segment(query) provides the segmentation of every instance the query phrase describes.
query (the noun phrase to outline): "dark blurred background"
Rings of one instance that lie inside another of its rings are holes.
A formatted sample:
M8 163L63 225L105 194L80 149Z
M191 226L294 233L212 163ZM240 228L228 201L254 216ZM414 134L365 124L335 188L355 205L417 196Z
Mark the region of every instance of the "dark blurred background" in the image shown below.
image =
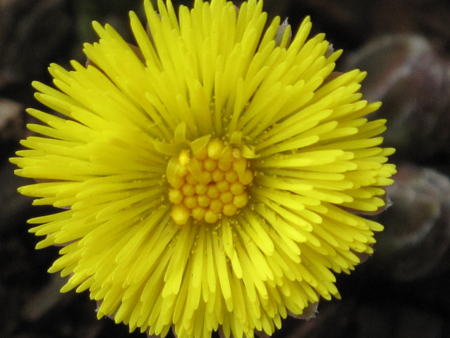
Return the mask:
M275 337L342 338L450 338L450 182L448 178L450 171L450 63L450 4L445 0L265 0L265 9L271 18L277 15L288 17L294 31L304 17L310 14L313 22L313 33L324 32L334 47L345 51L337 66L338 71L358 68L369 71L362 92L369 101L383 100L383 107L371 118L387 118L389 128L385 135L385 145L398 148L392 160L399 168L395 185L387 189L394 206L376 218L386 226L386 231L377 235L376 254L349 276L338 276L338 285L344 299L320 303L318 316L308 322L288 319ZM70 338L145 337L138 333L129 334L126 325L117 325L108 319L96 320L94 302L90 301L87 293L58 293L65 279L45 273L59 253L57 248L34 251L38 239L28 232L27 218L53 212L50 208L31 206L31 199L18 195L16 188L32 182L12 175L14 168L7 160L20 147L18 141L28 135L24 125L30 121L23 110L27 107L43 108L34 100L30 83L34 80L51 83L46 67L53 61L69 69L69 60L75 59L83 63L82 43L96 41L90 22L111 23L128 41L133 42L128 25L128 10L135 10L143 19L142 0L0 0L0 338ZM193 0L181 2L190 6Z

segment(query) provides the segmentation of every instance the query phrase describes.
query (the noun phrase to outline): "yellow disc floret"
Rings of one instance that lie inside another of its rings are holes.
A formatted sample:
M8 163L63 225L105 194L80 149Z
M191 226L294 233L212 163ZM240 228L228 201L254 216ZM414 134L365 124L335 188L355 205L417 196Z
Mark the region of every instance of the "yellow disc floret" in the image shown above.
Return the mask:
M222 215L232 216L248 203L248 198L246 187L253 181L253 174L249 167L248 161L237 151L218 139L212 139L204 148L192 155L189 150L183 150L178 156L178 167L175 174L169 181L171 188L169 192L169 200L173 203L172 218L177 224L182 225L187 223L190 217L197 221L203 220L208 223L215 223Z

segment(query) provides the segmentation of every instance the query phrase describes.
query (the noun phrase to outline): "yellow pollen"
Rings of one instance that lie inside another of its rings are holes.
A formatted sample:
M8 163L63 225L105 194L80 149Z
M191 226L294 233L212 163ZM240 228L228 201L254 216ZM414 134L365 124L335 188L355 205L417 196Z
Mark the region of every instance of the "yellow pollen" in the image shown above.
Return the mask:
M211 173L207 171L203 171L198 178L200 179L198 180L204 184L208 184L212 181L212 177Z
M245 206L246 205L248 201L248 197L246 193L244 193L233 197L233 203L237 208L241 208Z
M198 150L193 154L188 150L184 150L178 155L179 165L174 176L170 181L169 200L173 203L172 216L173 221L180 225L186 224L191 216L196 221L204 221L208 223L215 223L222 215L229 216L235 215L239 209L245 206L249 200L246 188L253 180L253 174L246 159L242 157L240 151L224 145L223 140L213 139L203 148Z
M218 168L223 171L227 173L228 173L231 168L232 168L232 162L230 161L225 161L219 160L218 163Z
M220 182L224 180L225 174L223 171L217 168L212 172L212 180L215 182Z
M236 171L232 170L228 170L225 174L225 178L227 182L232 183L236 182L238 179L238 175Z
M190 161L190 157L189 152L188 150L182 150L179 156L179 160L182 166L183 166L187 165Z
M195 191L197 195L205 195L208 189L208 185L207 185L203 183L197 183L195 186Z
M221 157L224 146L223 142L218 139L212 139L207 146L207 150L208 156L209 157L212 159L218 160Z
M215 199L213 198L218 198L220 193L216 185L215 183L215 185L211 185L208 187L207 196L210 198Z
M205 160L208 156L207 147L204 147L202 148L194 154L196 159L201 160Z
M195 196L187 196L186 198L185 196L183 203L184 201L185 206L189 209L193 209L197 207L198 206L197 199Z
M177 173L177 175L175 175L173 181L172 179L171 186L175 189L179 189L185 184L185 180L184 177L180 177Z
M220 192L224 192L229 190L230 186L230 185L227 181L223 180L219 182L217 182L216 186L219 191Z
M237 211L237 207L232 203L228 203L224 205L223 208L222 212L227 216L231 216L234 215Z
M182 204L177 204L173 206L172 211L172 219L178 224L185 224L189 218L190 214L190 210L185 206Z
M201 195L197 197L197 199L198 205L205 208L209 206L211 199L206 195Z
M222 212L223 202L218 199L213 199L210 204L209 209L217 213Z
M229 203L233 201L233 197L234 197L231 191L224 191L226 192L222 192L220 196L220 200L224 203Z
M245 189L243 184L239 182L235 182L231 184L230 189L231 193L234 195L238 195L244 192Z
M213 223L217 221L219 217L218 213L215 213L215 212L211 210L208 210L205 212L204 219L207 223Z
M185 184L185 186L184 184L181 190L182 192L185 196L194 196L195 194L195 190L194 186L189 184Z
M199 206L199 207L194 208L191 212L192 217L197 220L202 220L204 218L206 210L205 208Z
M184 196L183 194L180 190L176 189L170 189L169 192L169 199L172 203L177 204L181 203L183 200Z
M203 163L204 163L204 169L211 172L217 167L217 161L213 159L209 158L205 159Z
M186 175L185 179L188 184L195 186L198 182L196 178L190 173L187 175Z

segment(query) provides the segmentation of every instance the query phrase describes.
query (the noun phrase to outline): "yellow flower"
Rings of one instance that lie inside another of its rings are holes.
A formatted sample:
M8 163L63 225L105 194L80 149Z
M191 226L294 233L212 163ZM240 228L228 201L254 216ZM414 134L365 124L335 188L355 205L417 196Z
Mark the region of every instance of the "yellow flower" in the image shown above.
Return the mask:
M366 73L356 70L337 76L331 75L341 51L333 52L322 33L307 40L312 25L307 17L290 42L290 26L281 26L278 17L265 29L267 14L262 11L262 1L250 0L238 9L226 0L196 1L193 10L181 6L177 17L171 3L159 1L158 15L149 1L145 0L148 34L134 13L130 13L131 25L138 47L127 44L111 26L93 25L100 38L99 43L85 45L84 51L90 61L87 67L72 61L73 72L53 64L49 67L57 90L35 81L38 100L60 114L54 115L30 108L27 112L47 125L30 124L29 129L42 136L30 136L21 143L29 149L20 151L12 161L19 167L17 175L37 179L38 183L20 188L22 194L35 197L34 205L51 205L67 210L30 220L36 236L47 236L36 246L64 245L50 271L72 276L62 290L89 291L91 298L100 302L98 317L108 316L151 335L166 335L171 326L180 338L206 338L219 329L225 337L252 337L258 330L271 335L288 314L298 315L321 298L339 297L333 272L349 272L359 263L361 254L371 254L375 231L382 231L381 225L355 214L377 211L384 206L384 186L391 184L395 167L385 162L394 149L380 148L385 120L368 121L364 116L377 110L381 103L366 103L358 91Z

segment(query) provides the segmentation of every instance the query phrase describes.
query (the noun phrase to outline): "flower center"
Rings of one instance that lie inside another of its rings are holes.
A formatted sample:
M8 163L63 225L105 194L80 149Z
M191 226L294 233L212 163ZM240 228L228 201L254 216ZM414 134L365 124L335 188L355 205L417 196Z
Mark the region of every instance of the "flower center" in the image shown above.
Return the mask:
M233 216L238 210L246 205L248 201L248 195L245 188L253 181L253 173L248 167L249 163L241 154L239 150L226 146L220 139L213 139L202 149L191 155L189 150L183 150L179 156L179 164L175 174L170 181L169 200L174 204L172 210L172 218L177 224L182 225L187 223L190 216L198 221L203 220L208 223L215 223L222 215Z

